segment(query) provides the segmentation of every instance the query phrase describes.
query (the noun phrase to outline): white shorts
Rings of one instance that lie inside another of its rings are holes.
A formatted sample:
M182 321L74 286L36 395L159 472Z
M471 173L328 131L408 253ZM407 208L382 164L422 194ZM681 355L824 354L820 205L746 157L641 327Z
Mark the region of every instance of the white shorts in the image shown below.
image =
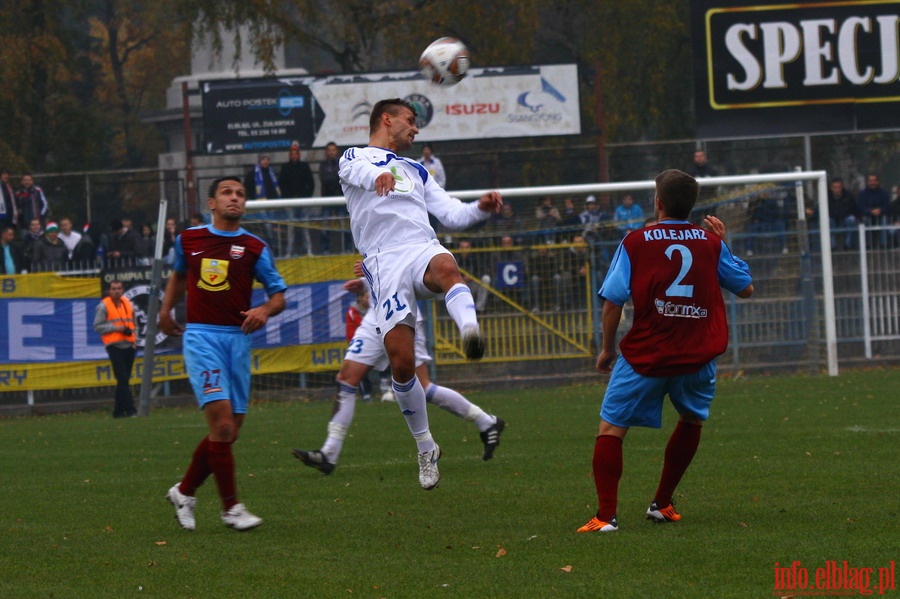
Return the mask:
M385 370L389 365L382 338L376 333L375 326L370 319L363 319L362 323L357 329L349 345L344 357L345 361L349 360L369 366L379 371ZM425 336L421 327L417 326L415 336L415 363L416 367L431 361L431 356L427 353Z
M417 316L417 300L434 298L440 295L428 290L424 283L424 274L431 260L436 256L442 254L453 255L436 240L418 245L405 245L380 251L366 256L363 262L363 269L371 291L372 301L371 309L375 311L378 330L375 332L382 337L399 323L415 328Z

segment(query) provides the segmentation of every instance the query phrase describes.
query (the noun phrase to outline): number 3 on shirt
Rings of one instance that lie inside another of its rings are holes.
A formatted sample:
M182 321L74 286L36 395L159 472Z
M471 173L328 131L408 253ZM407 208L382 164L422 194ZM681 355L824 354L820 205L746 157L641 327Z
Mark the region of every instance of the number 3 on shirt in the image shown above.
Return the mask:
M686 246L679 244L674 244L666 248L665 255L669 260L673 260L673 253L678 252L681 256L681 268L677 276L670 286L666 290L666 296L687 297L693 297L694 291L694 286L681 284L692 266L693 257L690 251Z
M398 294L396 293L388 299L382 304L386 311L385 318L385 322L391 319L394 313L391 304L392 299L394 303L398 312L403 310L407 308L407 304L401 304L398 298Z

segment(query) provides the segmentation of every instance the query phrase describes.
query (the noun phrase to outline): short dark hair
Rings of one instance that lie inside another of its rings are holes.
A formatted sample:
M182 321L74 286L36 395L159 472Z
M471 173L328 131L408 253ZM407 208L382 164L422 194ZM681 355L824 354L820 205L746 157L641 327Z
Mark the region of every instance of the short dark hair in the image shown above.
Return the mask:
M220 184L225 181L234 181L243 184L243 182L240 178L232 176L228 176L215 179L210 185L208 192L208 198L214 198Z
M393 116L397 115L402 107L410 110L415 115L417 114L414 106L409 102L401 98L379 100L374 106L370 115L370 135L374 134L378 127L382 114L387 113Z
M682 171L675 169L669 169L659 174L655 179L657 195L664 207L666 215L678 219L687 220L697 200L699 193L699 185L694 177Z

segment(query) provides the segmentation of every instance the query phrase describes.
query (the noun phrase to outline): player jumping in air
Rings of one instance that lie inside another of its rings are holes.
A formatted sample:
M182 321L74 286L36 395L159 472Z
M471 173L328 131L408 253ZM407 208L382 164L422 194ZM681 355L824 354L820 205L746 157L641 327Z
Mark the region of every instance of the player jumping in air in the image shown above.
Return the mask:
M404 100L396 98L377 102L371 111L369 146L347 149L341 158L339 173L347 203L354 242L364 259L364 271L370 285L377 326L376 331L382 338L392 370L392 384L396 400L417 443L420 485L427 490L436 487L440 479L437 463L441 453L430 432L426 408L425 391L415 374L415 328L418 299L427 299L443 294L448 312L461 331L465 355L471 359L480 359L485 351L472 296L451 253L440 245L429 222L429 212L449 228L459 229L474 225L502 209L502 199L498 191L487 192L477 202L464 203L446 193L420 164L397 154L410 148L418 132L414 107Z

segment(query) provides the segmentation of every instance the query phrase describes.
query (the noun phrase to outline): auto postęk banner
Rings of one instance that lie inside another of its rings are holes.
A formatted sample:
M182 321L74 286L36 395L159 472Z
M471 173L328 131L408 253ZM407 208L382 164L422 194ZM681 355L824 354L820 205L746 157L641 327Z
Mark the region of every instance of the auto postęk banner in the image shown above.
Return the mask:
M434 86L417 71L231 80L215 80L200 82L206 154L230 153L285 149L295 140L305 147L324 147L329 141L341 146L364 145L369 137L368 119L373 106L378 100L397 97L405 99L416 107L420 141L429 141L581 134L577 68L574 64L533 66L472 68L459 84L449 87Z
M874 130L900 127L900 68L898 64L900 1L845 0L809 2L751 2L732 0L693 0L692 5L692 26L694 61L695 105L699 137L707 138Z

